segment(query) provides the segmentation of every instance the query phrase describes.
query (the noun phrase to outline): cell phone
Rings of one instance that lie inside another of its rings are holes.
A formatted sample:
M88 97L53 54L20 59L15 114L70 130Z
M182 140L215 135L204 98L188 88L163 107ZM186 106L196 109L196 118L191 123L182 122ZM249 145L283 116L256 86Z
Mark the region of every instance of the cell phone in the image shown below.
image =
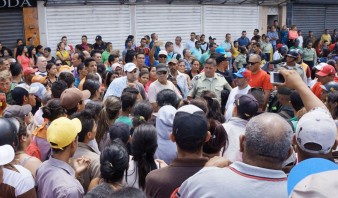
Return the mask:
M283 75L278 72L270 72L270 82L274 84L275 83L284 83L285 81L284 77L283 76Z

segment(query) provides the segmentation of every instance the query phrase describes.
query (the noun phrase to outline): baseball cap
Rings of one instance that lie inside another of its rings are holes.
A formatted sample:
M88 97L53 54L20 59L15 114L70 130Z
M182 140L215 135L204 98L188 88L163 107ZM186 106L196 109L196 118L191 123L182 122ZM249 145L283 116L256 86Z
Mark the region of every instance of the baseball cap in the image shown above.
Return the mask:
M234 74L236 77L241 78L251 79L251 72L244 68L242 68L235 73Z
M34 69L30 67L28 67L23 70L24 74L24 76L30 75L30 74L34 73L34 75L36 71L37 73L37 69Z
M119 63L114 63L111 67L111 68L114 72L117 67L123 68L122 67L120 63Z
M180 108L179 108L175 114L174 120L173 123L173 133L177 142L199 142L203 141L206 136L208 129L208 122L204 112L201 109L194 105L186 105Z
M41 99L43 98L43 97L47 91L44 85L40 83L36 82L38 83L32 83L31 86L32 88L36 88L34 87L38 88L38 89L34 95L35 95Z
M216 48L215 51L216 53L225 54L226 53L223 47L220 46Z
M277 50L281 48L283 45L284 44L280 43L278 44L277 44L276 48Z
M333 92L338 91L338 83L333 81L329 82L324 85L320 85L321 88L326 91L330 93L331 92Z
M160 50L159 54L157 55L164 55L168 56L167 51L165 50Z
M3 117L6 118L10 118L16 116L21 118L26 116L32 109L31 105L27 104L28 105L23 105L21 106L17 105L13 105L9 106L4 110Z
M18 88L22 88L26 90L29 94L36 94L38 92L38 88L36 87L30 86L24 83L20 83L22 84L19 84L13 89Z
M295 59L298 58L299 54L296 50L290 50L287 54L287 56L295 58Z
M322 67L322 69L318 72L315 74L318 76L325 77L323 76L334 75L336 73L335 68L333 66L326 64L326 65Z
M128 63L124 65L124 71L131 72L135 69L137 69L137 66L133 63Z
M99 35L97 35L95 39L96 40L102 40L102 37Z
M320 70L326 65L328 64L326 63L319 63L318 65L314 66L315 69Z
M163 63L159 63L156 67L156 72L163 71L168 71L168 69L167 65Z
M235 97L235 102L234 102L237 108L238 113L244 116L248 119L255 115L257 113L259 105L258 101L251 95L249 94L237 94Z
M62 65L59 69L59 73L64 72L71 72L75 69L67 65Z
M306 152L314 154L328 154L331 150L335 142L336 135L337 129L336 125L329 112L321 107L316 109L312 110L302 116L297 125L296 132L295 132L297 144L299 148Z
M60 99L61 101L61 106L68 110L76 107L80 101L88 99L91 97L90 91L86 90L80 91L79 89L75 88L68 88L62 92Z
M6 145L0 146L0 166L5 165L13 161L14 157L15 157L15 153L13 147L7 144Z
M324 186L327 184L326 180L331 178L333 176L326 177L324 183L317 183L319 181L317 180L308 180L312 177L318 174L319 173L324 173L328 171L337 170L338 170L338 165L337 165L333 162L329 160L321 158L310 158L299 163L293 168L291 170L288 177L287 185L288 195L293 195L293 193L297 194L301 192L304 193L315 193L315 191L322 191ZM314 184L316 183L318 184L317 188L313 189L310 185L311 183ZM302 196L305 197L319 197L317 196ZM294 197L302 197L300 196L291 196Z
M168 63L173 63L178 64L178 60L174 58L173 58L167 63L170 64Z
M79 119L75 118L71 120L65 117L61 117L51 122L50 126L47 129L47 140L50 144L52 148L61 149L67 146L73 141L74 141L78 133L81 132L82 128L81 122Z
M214 38L211 36L209 36L209 40L216 40L216 38Z
M44 77L40 75L35 75L32 79L32 83L36 83L36 82L44 84L42 83L45 83L47 76L44 76Z

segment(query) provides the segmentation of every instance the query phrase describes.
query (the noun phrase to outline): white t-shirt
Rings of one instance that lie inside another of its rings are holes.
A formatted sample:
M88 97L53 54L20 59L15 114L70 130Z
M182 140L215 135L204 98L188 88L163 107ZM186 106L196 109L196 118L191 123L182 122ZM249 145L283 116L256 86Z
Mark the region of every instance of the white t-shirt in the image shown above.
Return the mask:
M273 60L278 60L282 58L282 55L277 51L279 50L276 50L273 55Z
M227 122L232 116L232 112L234 107L233 104L235 100L235 96L238 94L247 94L251 87L248 85L247 87L241 90L240 91L238 87L236 87L233 89L231 91L229 95L228 100L226 104L226 111L225 116Z
M159 92L165 89L169 89L174 91L181 100L182 97L179 91L176 87L171 81L167 81L167 84L165 85L162 84L157 80L150 84L150 85L148 89L148 94L149 102L151 103L155 103L156 101L156 97Z

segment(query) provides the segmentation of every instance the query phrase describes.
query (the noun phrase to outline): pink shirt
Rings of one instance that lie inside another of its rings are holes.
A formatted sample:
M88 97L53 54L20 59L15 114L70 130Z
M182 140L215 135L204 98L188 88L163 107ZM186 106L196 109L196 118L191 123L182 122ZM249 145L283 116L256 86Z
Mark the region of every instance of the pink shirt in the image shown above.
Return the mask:
M21 60L21 64L23 69L28 68L30 63L30 59L29 58L25 56L19 55L18 57L17 55L17 60Z

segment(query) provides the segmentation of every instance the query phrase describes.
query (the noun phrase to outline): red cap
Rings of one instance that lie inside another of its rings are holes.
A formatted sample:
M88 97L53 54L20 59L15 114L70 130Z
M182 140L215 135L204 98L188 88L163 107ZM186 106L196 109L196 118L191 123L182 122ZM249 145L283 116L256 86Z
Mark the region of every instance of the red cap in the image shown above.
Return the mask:
M277 50L283 46L283 45L284 44L280 43L278 44L277 44L276 48Z
M23 70L24 74L24 76L26 76L36 72L37 70L30 67L28 67Z
M315 74L322 77L330 75L334 75L336 72L334 67L330 65L327 65L323 66L323 68L318 72Z

